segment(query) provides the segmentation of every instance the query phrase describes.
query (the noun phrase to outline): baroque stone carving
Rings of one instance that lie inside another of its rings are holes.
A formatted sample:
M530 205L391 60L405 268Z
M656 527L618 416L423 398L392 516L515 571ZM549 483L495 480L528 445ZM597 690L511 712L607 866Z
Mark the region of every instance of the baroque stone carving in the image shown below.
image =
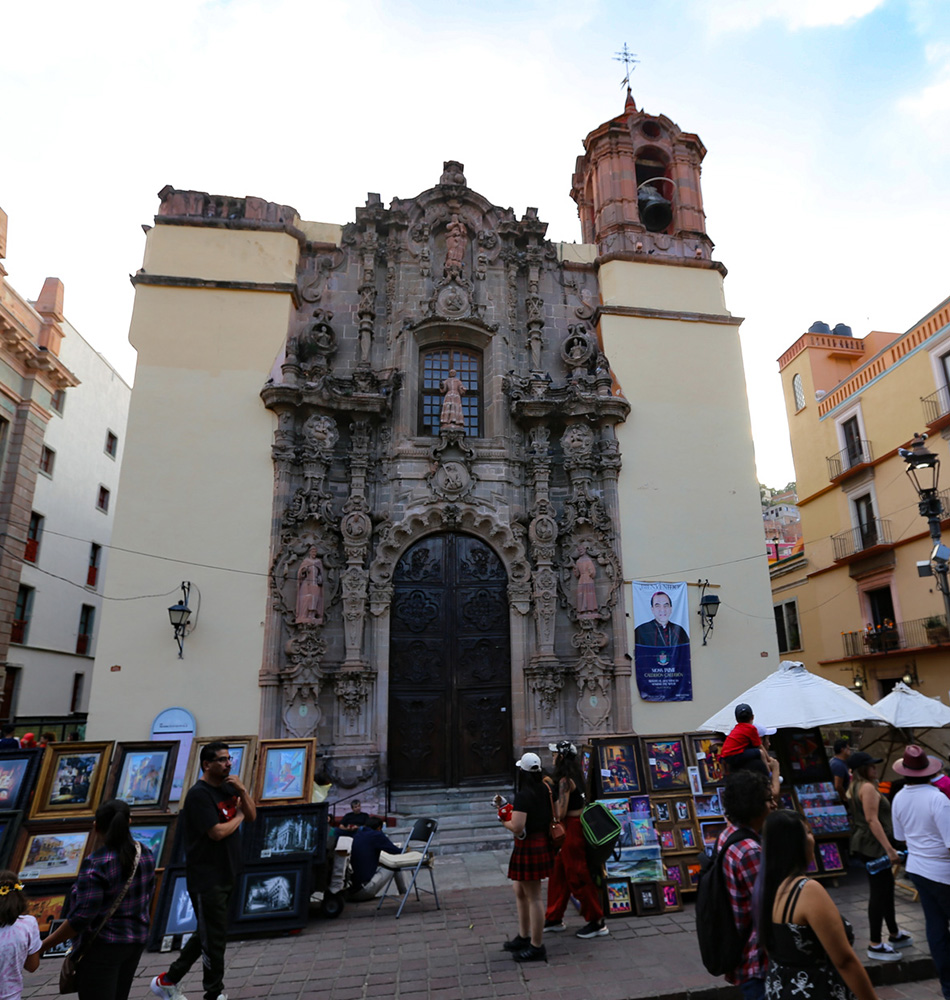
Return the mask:
M334 693L339 703L343 715L352 722L359 718L372 690L375 673L367 670L345 670L337 673L333 679Z

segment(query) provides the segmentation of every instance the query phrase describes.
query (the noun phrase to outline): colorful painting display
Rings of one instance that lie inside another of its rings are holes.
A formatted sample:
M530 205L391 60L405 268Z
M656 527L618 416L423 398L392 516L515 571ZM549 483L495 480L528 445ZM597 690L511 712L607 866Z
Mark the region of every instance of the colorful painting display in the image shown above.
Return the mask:
M315 756L315 741L311 739L295 740L286 739L282 740L261 740L255 784L257 803L276 805L302 804L309 801Z
M850 822L846 807L842 804L833 784L830 781L798 785L795 790L801 811L808 821L814 834L819 835L846 832L850 830Z
M32 791L43 750L12 750L0 752L0 810L17 810L24 809Z
M54 831L47 830L42 832L23 830L14 865L22 880L50 880L76 876L85 853L90 834L88 829L68 831L58 829Z
M650 786L653 791L675 790L689 787L683 737L664 737L657 739L643 739L643 748L647 771L650 781Z
M605 881L607 900L606 914L611 917L631 915L634 911L629 880L625 878L610 878Z
M816 843L816 855L820 863L821 869L826 872L837 872L845 870L838 844L834 841L825 841Z
M601 744L597 747L601 792L605 795L621 793L637 793L643 790L640 774L638 757L635 745L628 743L623 744Z
M790 781L794 785L827 781L831 779L829 762L825 752L820 729L816 727L808 729L781 729L772 740L776 747L780 759L784 765L783 771L786 775L786 781Z
M152 810L164 811L167 807L180 743L176 740L117 744L111 772L105 792L105 798L117 798L127 802L133 811Z
M725 776L720 757L723 741L720 736L693 736L690 740L694 758L699 768L701 781L704 787L714 787L722 784Z
M113 744L108 743L79 743L52 745L46 750L30 814L30 819L47 819L65 816L76 817L84 816L91 817L98 806L107 775Z

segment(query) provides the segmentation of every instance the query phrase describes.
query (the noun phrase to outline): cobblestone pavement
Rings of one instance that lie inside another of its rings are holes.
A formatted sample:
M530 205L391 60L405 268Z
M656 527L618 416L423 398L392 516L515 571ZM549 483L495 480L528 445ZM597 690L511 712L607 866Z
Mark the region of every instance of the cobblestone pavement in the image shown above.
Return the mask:
M577 913L567 913L568 933L545 935L549 962L518 966L500 946L516 930L513 894L505 876L508 852L486 852L472 855L438 857L435 870L442 910L436 910L431 894L408 902L400 920L394 918L396 903L387 901L378 913L374 903L348 904L338 920L313 919L299 935L231 942L228 947L226 986L230 1000L369 1000L376 997L403 1000L493 1000L497 998L543 998L547 1000L631 1000L693 996L697 1000L733 1000L739 993L707 974L701 964L695 939L693 906L666 916L611 919L609 936L585 941L573 935L583 922ZM898 892L898 920L919 945L907 950L902 963L870 963L881 1000L942 1000L924 939L921 907ZM866 879L857 870L830 889L837 905L856 927L859 956L866 950ZM56 997L59 959L44 959L37 974L25 974L24 998ZM144 953L132 998L149 998L148 980L169 965L169 955ZM198 966L180 984L191 1000L202 1000Z

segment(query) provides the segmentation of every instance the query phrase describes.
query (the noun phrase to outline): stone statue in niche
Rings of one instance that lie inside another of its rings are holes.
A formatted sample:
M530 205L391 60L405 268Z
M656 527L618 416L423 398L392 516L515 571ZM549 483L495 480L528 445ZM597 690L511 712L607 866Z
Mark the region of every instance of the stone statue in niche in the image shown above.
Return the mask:
M295 623L323 625L324 616L324 572L322 562L315 547L311 547L307 556L300 565L297 576L298 590L297 595Z
M596 590L596 564L589 554L586 543L581 543L578 549L578 554L574 562L573 573L577 579L575 600L577 613L579 618L594 618L598 616L598 602Z
M446 229L446 257L445 274L450 275L457 275L461 272L463 259L467 243L467 230L464 223L460 222L457 215L453 215Z
M457 371L453 368L449 372L449 377L443 381L439 391L444 397L440 417L440 428L464 428L464 417L462 407L462 396L465 392L465 388L462 382L457 376Z

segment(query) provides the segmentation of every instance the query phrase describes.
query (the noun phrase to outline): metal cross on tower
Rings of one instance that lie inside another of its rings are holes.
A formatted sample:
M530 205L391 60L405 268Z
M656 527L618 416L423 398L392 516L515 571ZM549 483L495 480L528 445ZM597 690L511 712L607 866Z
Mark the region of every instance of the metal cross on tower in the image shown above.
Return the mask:
M629 91L630 87L630 74L639 62L634 53L630 52L625 42L623 48L614 55L614 60L623 62L625 66L626 74L621 83L622 86L626 86Z

